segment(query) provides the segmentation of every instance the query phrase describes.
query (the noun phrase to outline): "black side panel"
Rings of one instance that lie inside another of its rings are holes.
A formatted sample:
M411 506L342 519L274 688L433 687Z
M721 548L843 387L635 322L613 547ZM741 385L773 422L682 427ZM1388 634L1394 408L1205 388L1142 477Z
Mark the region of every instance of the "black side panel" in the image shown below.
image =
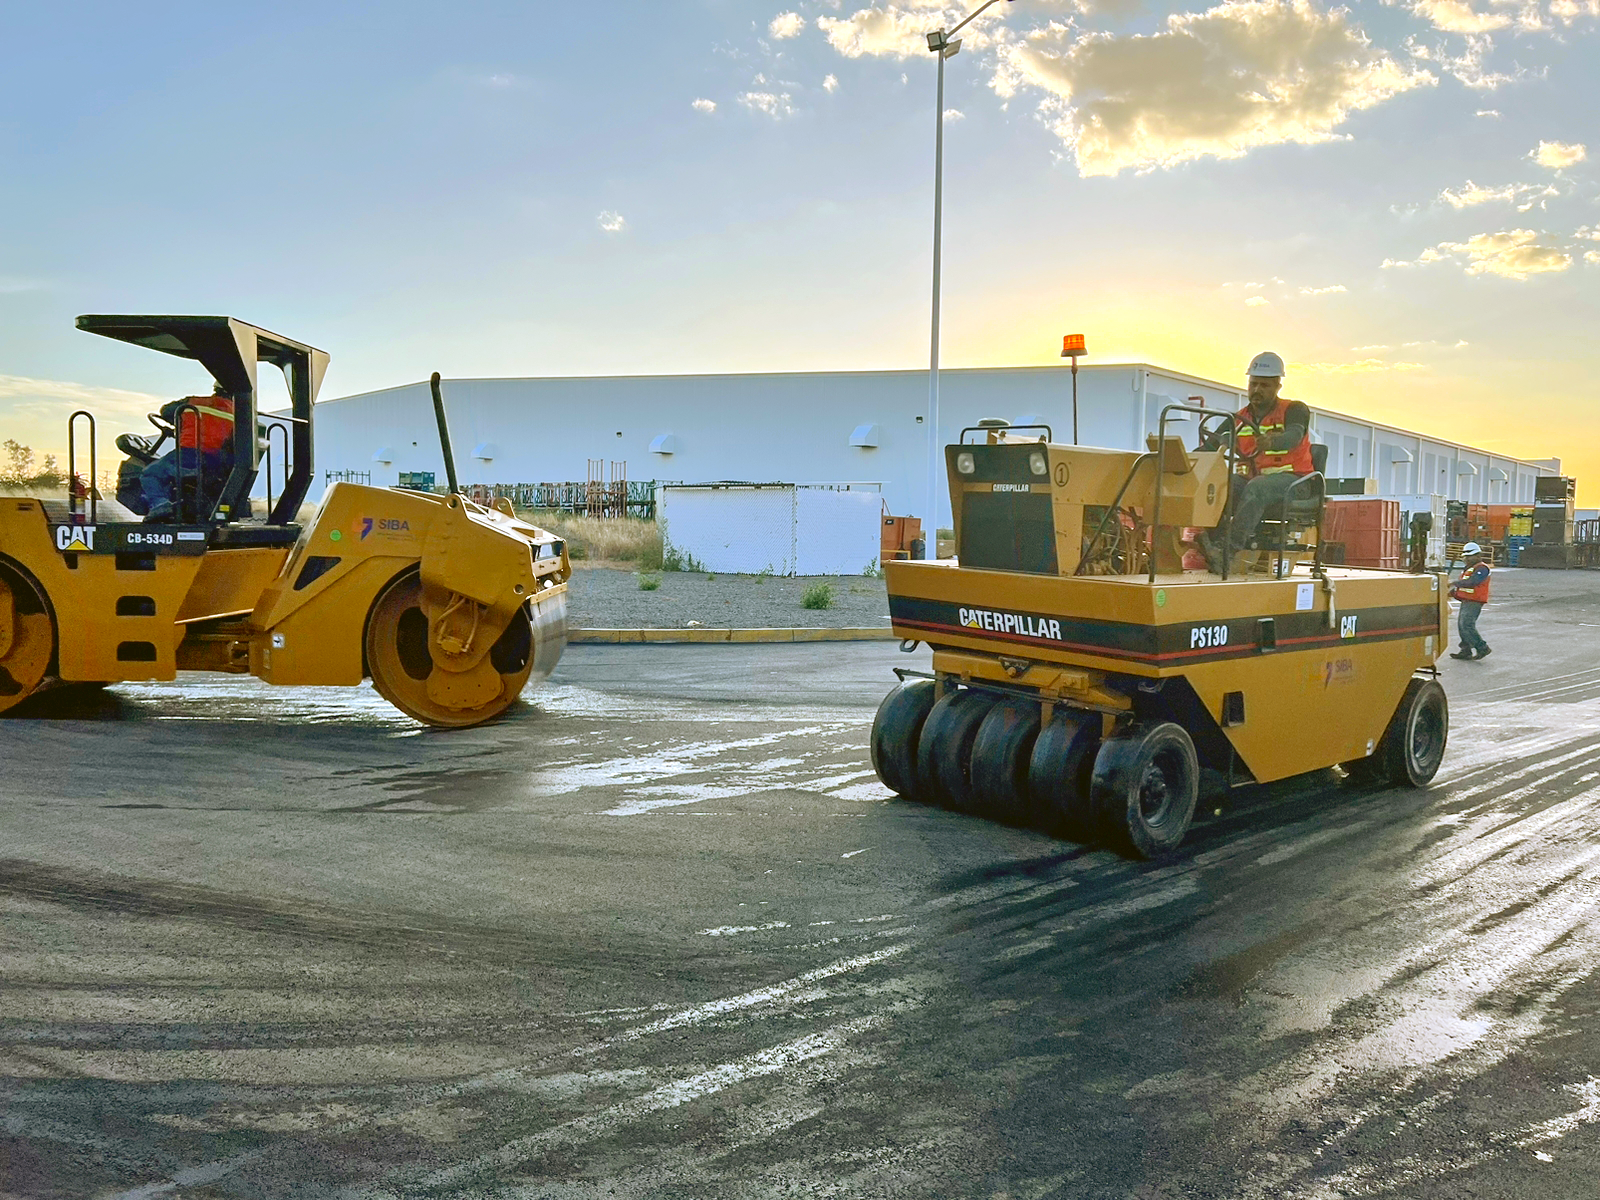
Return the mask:
M1200 765L1227 774L1232 756L1232 745L1215 718L1204 705L1186 678L1179 676L1165 679L1159 691L1151 692L1140 689L1133 692L1135 710L1142 721L1168 720L1179 724L1191 735ZM1251 776L1248 767L1242 760L1232 759L1234 778ZM1238 703L1241 714L1244 709L1244 698L1241 694Z
M1052 575L1057 573L1056 544L1051 497L1048 493L969 492L964 495L961 543L958 548L958 557L963 567Z

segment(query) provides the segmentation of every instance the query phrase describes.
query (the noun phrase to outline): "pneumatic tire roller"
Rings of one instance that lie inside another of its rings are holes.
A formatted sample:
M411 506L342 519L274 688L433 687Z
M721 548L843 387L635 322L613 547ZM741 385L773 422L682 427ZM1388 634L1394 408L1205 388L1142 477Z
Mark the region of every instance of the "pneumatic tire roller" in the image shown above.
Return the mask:
M1215 527L1226 509L1230 467L1225 454L1184 453L1172 444L1146 455L1058 445L989 429L984 443L948 447L958 560L886 563L891 620L907 649L924 642L934 651L931 678L907 671L878 709L871 741L872 762L882 783L901 796L1155 859L1176 849L1189 827L1206 774L1211 785L1263 783L1338 765L1355 782L1422 787L1439 771L1448 735L1448 703L1434 666L1447 644L1448 602L1438 576L1321 565L1315 546L1321 499L1300 538L1242 556L1225 574L1185 569L1175 547L1185 529ZM1170 526L1154 521L1157 486ZM1295 539L1288 514L1274 537Z

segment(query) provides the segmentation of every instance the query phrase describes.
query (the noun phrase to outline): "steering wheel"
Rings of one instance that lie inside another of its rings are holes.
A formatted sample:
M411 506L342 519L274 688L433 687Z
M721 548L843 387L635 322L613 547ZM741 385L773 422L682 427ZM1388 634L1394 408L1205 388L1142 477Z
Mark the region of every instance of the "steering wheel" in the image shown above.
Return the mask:
M148 413L147 418L154 427L166 438L174 435L174 427L158 413Z

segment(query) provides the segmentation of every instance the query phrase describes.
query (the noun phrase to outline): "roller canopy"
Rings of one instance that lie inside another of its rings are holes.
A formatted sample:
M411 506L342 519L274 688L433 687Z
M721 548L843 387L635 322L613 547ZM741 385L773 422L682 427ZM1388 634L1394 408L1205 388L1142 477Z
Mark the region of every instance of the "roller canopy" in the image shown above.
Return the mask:
M329 362L329 354L230 317L169 315L82 315L76 321L78 329L199 362L233 399L235 415L234 467L218 501L217 514L224 520L240 507L254 485L262 448L257 436L257 364L269 362L284 372L291 399L292 467L283 492L268 518L270 524L287 524L293 517L309 488L312 466L312 408Z

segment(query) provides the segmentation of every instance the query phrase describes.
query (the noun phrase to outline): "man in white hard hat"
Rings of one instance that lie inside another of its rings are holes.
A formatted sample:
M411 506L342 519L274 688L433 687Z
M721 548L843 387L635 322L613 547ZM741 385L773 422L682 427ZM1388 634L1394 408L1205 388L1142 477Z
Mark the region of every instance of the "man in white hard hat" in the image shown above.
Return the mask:
M1450 591L1450 597L1459 601L1458 628L1461 648L1450 657L1460 660L1482 659L1492 652L1477 630L1477 621L1489 598L1491 569L1478 542L1467 542L1462 549L1464 565L1462 574Z
M1254 534L1263 517L1280 505L1293 481L1314 472L1309 439L1310 410L1304 403L1284 399L1280 394L1285 369L1283 359L1274 352L1262 352L1253 359L1248 370L1248 404L1235 415L1235 444L1244 477L1242 483L1236 478L1232 522L1225 539L1211 537L1207 530L1200 534L1199 543L1212 571L1220 573L1224 560L1242 547Z

